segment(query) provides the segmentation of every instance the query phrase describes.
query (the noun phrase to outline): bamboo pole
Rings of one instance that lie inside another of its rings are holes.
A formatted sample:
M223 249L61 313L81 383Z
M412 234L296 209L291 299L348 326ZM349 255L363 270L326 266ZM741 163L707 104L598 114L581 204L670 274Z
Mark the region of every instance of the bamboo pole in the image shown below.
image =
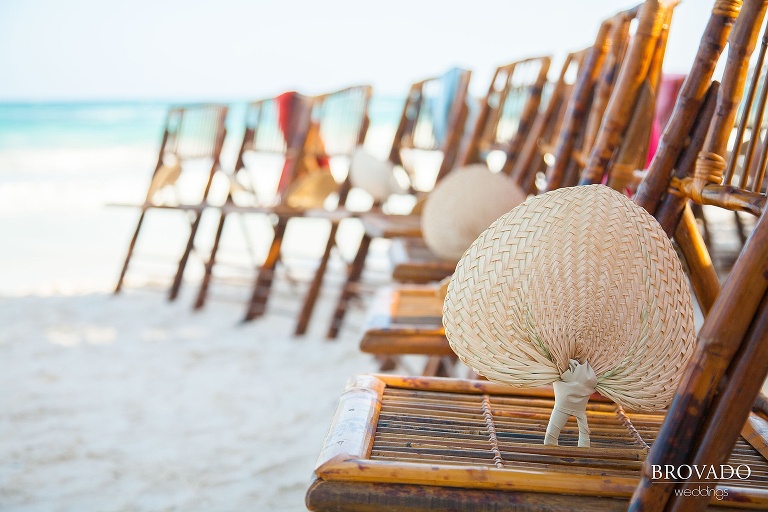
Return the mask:
M582 175L581 182L587 184L600 182L604 173L613 157L615 150L619 145L637 101L639 91L648 73L656 48L656 43L662 32L670 7L656 0L648 0L642 5L638 18L639 23L633 40L628 50L628 55L618 77L614 92L608 105L596 140Z
M655 156L651 164L648 175L639 188L634 198L635 202L646 209L650 214L655 214L659 202L667 188L674 165L685 144L709 87L709 83L720 55L724 48L742 3L741 0L716 1L697 53L692 69L682 87L672 115L662 136Z
M763 250L768 242L768 219L764 216L760 220L718 297L698 336L698 347L687 368L660 432L643 467L642 477L628 510L635 512L643 510L662 510L673 490L674 484L653 482L652 466L670 464L676 467L689 462L692 457L692 444L703 425L703 415L708 408L730 362L744 338L768 286L768 251Z

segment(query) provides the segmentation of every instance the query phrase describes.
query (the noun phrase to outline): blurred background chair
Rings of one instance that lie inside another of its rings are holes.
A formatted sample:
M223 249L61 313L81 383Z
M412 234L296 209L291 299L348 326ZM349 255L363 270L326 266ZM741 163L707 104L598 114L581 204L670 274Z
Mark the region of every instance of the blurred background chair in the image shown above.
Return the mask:
M187 242L183 249L169 292L169 300L177 298L188 259L194 248L194 241L215 173L220 169L220 156L226 132L225 121L228 109L225 105L205 104L171 108L167 116L158 158L147 192L145 202L138 206L141 211L115 290L116 294L122 290L129 265L133 257L139 234L149 210L173 210L182 212L188 217L190 230Z
M324 208L326 201L335 201L335 205L344 206L349 190L348 181L337 182L330 167L331 161L346 160L347 164L354 150L364 139L368 124L367 111L371 93L370 86L357 86L310 98L303 98L300 105L293 108L290 116L284 115L273 99L251 105L251 113L233 179L236 188L242 187L240 177L248 174L245 160L248 153L283 153L284 163L272 200L260 201L253 193L246 197L247 203L230 192L227 202L222 206L219 226L195 304L196 309L203 306L210 286L226 215L231 213L268 215L272 220L273 237L265 260L257 266L258 272L253 284L245 318L249 321L264 312L271 290L274 275L281 258L281 248L289 219L308 216L327 218L329 211ZM330 241L337 225L332 224ZM283 135L276 137L276 126ZM326 258L320 264L325 265Z

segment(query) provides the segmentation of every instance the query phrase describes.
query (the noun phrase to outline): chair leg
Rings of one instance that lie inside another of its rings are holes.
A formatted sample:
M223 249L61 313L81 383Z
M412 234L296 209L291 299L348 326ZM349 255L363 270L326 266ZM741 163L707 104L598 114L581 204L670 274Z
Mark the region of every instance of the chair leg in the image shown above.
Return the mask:
M146 214L147 210L143 208L139 217L135 231L129 245L124 263L117 283L113 293L117 294L121 291L127 271L138 237L141 228Z
M442 377L450 377L453 369L453 362L451 358L447 356L430 356L428 359L422 374L423 376Z
M268 299L271 289L275 270L280 258L281 246L289 218L279 217L274 232L274 237L266 259L258 273L244 321L249 321L261 316L265 313Z
M686 262L690 270L690 280L694 293L703 313L706 317L720 292L720 285L718 277L711 260L704 240L699 232L693 210L686 205L674 234L674 238L683 253Z
M376 355L375 357L379 364L379 371L385 372L394 370L398 366L399 362L399 357L391 355Z
M348 277L343 287L335 309L329 329L326 336L331 340L337 337L345 315L350 300L354 294L353 290L355 285L360 279L372 238L368 234L364 234L359 246L357 253L349 270Z
M305 334L311 319L315 304L320 291L328 263L330 259L332 249L336 242L336 235L339 226L339 222L332 222L331 229L324 253L321 259L312 281L303 301L302 308L297 319L295 331L295 335L301 335Z
M173 301L177 298L182 282L183 274L190 255L194 245L194 241L202 216L202 212L194 212L195 217L191 225L189 237L183 253L178 265L176 273L168 295L168 300Z
M193 308L194 307L195 310L200 309L204 306L212 277L212 270L215 264L215 260L224 227L226 217L226 213L222 211L209 258L205 264L204 273Z

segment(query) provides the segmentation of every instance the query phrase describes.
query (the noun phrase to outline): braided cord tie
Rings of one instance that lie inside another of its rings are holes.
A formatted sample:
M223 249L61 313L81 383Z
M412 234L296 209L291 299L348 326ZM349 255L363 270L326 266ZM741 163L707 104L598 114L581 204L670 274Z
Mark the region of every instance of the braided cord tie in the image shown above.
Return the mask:
M702 193L706 185L711 184L720 184L723 178L723 174L726 168L726 162L724 158L716 153L706 152L701 152L696 161L693 182L690 193L693 200L698 203L702 204Z

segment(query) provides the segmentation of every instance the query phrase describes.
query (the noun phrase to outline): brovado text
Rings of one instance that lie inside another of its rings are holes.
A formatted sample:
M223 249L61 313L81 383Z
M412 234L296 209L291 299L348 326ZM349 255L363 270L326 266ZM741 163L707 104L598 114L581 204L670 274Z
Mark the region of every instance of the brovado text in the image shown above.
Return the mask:
M745 464L734 466L727 464L718 466L710 465L682 465L678 466L670 465L652 465L652 480L679 481L686 481L692 479L699 481L718 481L735 479L744 480L748 479L751 475L751 468Z

